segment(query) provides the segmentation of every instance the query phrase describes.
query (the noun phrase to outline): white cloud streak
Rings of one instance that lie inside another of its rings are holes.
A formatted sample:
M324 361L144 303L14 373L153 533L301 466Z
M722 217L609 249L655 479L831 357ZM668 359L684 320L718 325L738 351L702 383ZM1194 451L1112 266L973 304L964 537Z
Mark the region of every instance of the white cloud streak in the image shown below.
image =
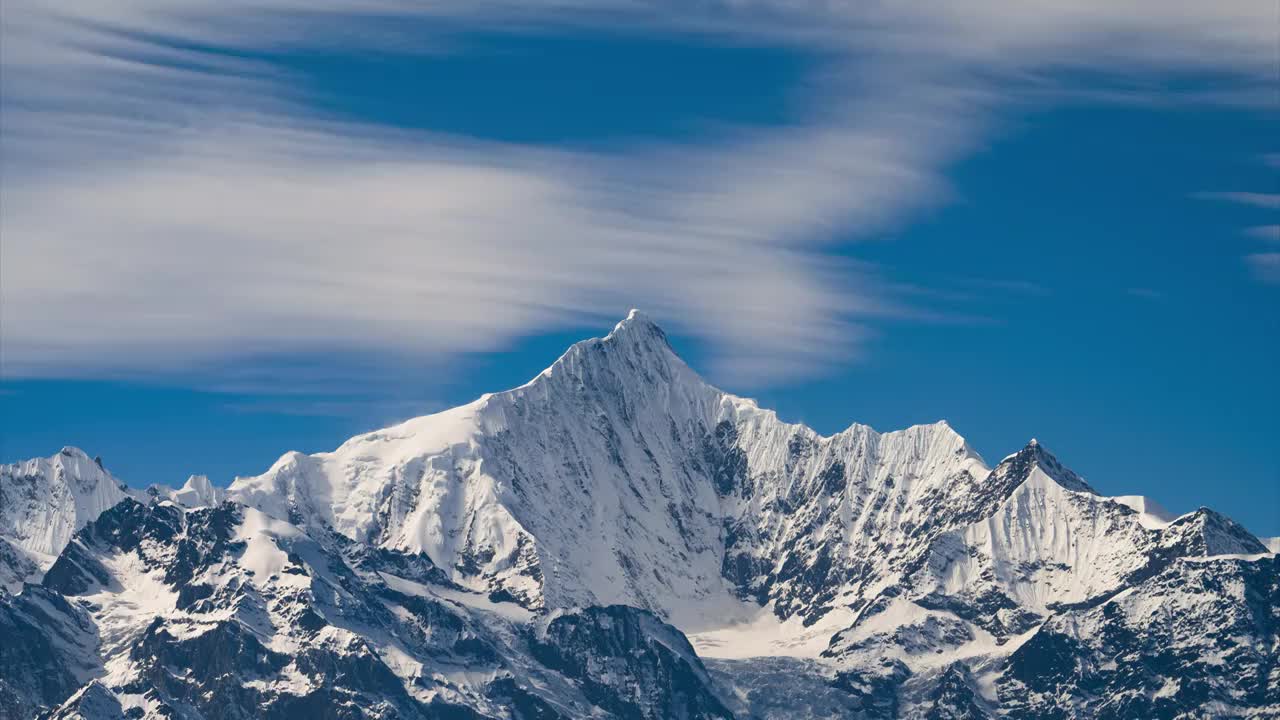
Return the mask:
M715 379L749 385L809 374L856 354L866 318L900 311L866 269L826 253L834 238L873 233L948 195L942 169L979 143L1001 98L990 91L989 74L1016 77L1055 67L1140 67L1225 71L1250 79L1265 73L1275 39L1256 3L1168 3L1154 14L1146 3L990 3L920 9L898 3L827 4L735 3L680 13L662 5L451 3L308 4L284 0L253 2L86 2L60 8L15 0L6 4L2 37L4 190L0 212L1 353L6 375L87 375L172 372L254 357L339 351L381 353L411 360L498 348L519 336L643 306L678 329L711 341ZM430 16L471 27L636 23L758 42L822 44L834 59L829 72L810 87L809 112L792 125L769 130L728 130L718 143L694 147L665 143L604 152L559 151L316 121L272 66L239 55L201 51L197 47L275 48L319 42L408 43L407 49L437 51L431 40L371 31L350 14L398 18Z
M1244 233L1249 237L1274 243L1280 243L1280 225L1263 225L1245 228Z
M1196 197L1207 200L1216 200L1266 209L1280 209L1280 193L1234 191L1232 192L1207 192L1197 193Z
M1280 284L1280 252L1249 253L1244 258L1255 278L1264 283L1271 284Z
M259 125L236 121L151 141L145 155L123 162L113 156L93 173L53 174L9 191L3 220L6 364L11 372L34 373L87 360L92 367L155 369L210 361L221 355L254 355L303 350L374 348L423 355L491 349L520 334L592 315L617 315L635 303L722 347L721 370L752 381L786 368L805 373L851 350L852 316L890 310L862 292L841 290L856 268L818 260L805 243L825 226L879 221L886 192L927 198L933 178L914 169L924 143L888 143L875 125L831 131L825 142L792 147L785 138L742 138L730 149L646 152L662 171L637 171L642 159L547 151L477 142L459 145L348 127ZM92 153L86 145L70 144L62 153ZM836 190L854 193L862 202L845 203Z

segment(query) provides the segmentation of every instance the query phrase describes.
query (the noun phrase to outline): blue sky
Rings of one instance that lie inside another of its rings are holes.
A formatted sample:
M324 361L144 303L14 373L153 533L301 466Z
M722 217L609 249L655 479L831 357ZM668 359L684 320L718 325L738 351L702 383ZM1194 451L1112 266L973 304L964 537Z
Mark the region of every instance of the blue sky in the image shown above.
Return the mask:
M1049 5L1033 16L982 3L957 17L831 9L829 18L778 6L707 8L695 17L626 8L505 7L393 6L386 14L304 13L284 3L235 15L196 1L178 13L157 7L89 8L73 22L22 2L6 14L0 288L0 460L11 461L78 444L131 483L176 482L197 471L221 482L262 471L285 450L325 451L352 434L525 382L575 339L603 333L633 305L644 308L669 330L680 353L713 382L829 433L858 420L886 430L945 417L992 462L1036 436L1104 493L1147 493L1175 511L1214 506L1263 534L1280 534L1279 384L1275 360L1280 350L1280 169L1275 147L1274 40L1247 5L1175 6L1158 21L1127 5Z

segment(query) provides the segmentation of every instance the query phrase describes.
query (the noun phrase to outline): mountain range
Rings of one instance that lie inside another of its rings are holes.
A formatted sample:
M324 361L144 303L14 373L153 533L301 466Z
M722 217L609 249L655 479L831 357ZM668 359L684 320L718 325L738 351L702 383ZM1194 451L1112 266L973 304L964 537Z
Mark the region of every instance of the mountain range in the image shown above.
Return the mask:
M1035 440L991 467L945 421L884 434L859 424L828 437L706 383L673 352L661 328L634 311L606 337L579 342L526 385L348 440L331 453L287 453L263 474L220 488L195 475L180 488L131 488L78 448L0 468L0 716L4 718L782 718L1129 718L1280 717L1280 545L1207 508L1174 517L1143 496L1103 497Z

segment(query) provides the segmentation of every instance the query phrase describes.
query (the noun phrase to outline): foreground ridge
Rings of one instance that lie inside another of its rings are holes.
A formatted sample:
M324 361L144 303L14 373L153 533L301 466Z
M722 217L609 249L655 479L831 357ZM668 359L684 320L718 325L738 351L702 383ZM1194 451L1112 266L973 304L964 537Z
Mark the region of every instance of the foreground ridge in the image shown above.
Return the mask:
M351 439L330 453L287 453L261 476L237 479L225 492L196 475L181 488L130 489L79 449L0 468L0 634L22 640L0 654L0 715L18 717L292 717L315 711L338 717L582 718L1105 717L1280 714L1278 561L1269 546L1226 517L1205 508L1175 519L1144 497L1104 498L1035 440L991 468L945 421L884 434L859 424L827 437L707 384L675 354L660 327L634 310L606 336L577 343L528 384Z

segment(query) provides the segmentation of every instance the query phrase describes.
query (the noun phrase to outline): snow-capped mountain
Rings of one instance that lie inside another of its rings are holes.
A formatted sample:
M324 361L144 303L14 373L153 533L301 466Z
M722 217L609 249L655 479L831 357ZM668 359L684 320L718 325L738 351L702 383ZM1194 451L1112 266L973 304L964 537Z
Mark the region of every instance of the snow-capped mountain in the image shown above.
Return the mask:
M76 531L131 494L129 488L106 471L99 460L92 459L78 448L67 447L51 457L34 459L10 465L0 465L0 587L15 592L24 580L35 579L50 565Z
M156 484L144 490L130 488L105 469L100 458L91 459L84 451L74 447L64 447L56 455L5 465L0 463L0 591L17 592L25 581L38 581L40 576L54 561L75 532L127 497L145 501L156 498L168 499L188 507L203 507L218 504L225 496L225 491L212 485L206 476L193 476L178 490Z
M147 498L168 500L188 508L212 507L222 502L226 497L225 489L214 486L206 475L191 475L180 488L176 489L162 485L150 485L145 491ZM142 499L134 492L135 498Z
M287 453L261 476L237 479L225 493L198 476L179 489L128 490L78 450L1 469L0 568L9 556L11 596L0 597L0 632L24 640L0 652L0 709L18 717L290 717L316 712L332 717L654 718L1280 716L1280 606L1275 549L1208 508L1175 518L1145 497L1103 497L1034 440L992 468L945 422L882 434L860 424L826 437L704 383L671 349L659 327L635 311L606 337L578 343L527 385L355 438L328 454ZM43 532L47 516L66 531Z
M52 457L35 459L9 465L0 465L0 527L6 537L19 547L30 552L48 556L59 553L74 532L129 495L128 487L104 469L99 460L91 459L79 448L66 447Z
M930 504L959 513L980 511L987 468L945 422L882 435L860 424L830 438L778 419L774 413L707 385L672 352L660 328L634 312L607 337L576 344L551 367L523 387L483 397L469 405L354 438L330 454L287 454L262 476L236 480L229 496L277 517L295 516L378 546L426 554L456 582L477 590L506 592L531 609L610 604L641 606L689 628L772 601L779 616L819 616L843 592L875 592L865 577L881 577L915 538L908 530L930 524Z

